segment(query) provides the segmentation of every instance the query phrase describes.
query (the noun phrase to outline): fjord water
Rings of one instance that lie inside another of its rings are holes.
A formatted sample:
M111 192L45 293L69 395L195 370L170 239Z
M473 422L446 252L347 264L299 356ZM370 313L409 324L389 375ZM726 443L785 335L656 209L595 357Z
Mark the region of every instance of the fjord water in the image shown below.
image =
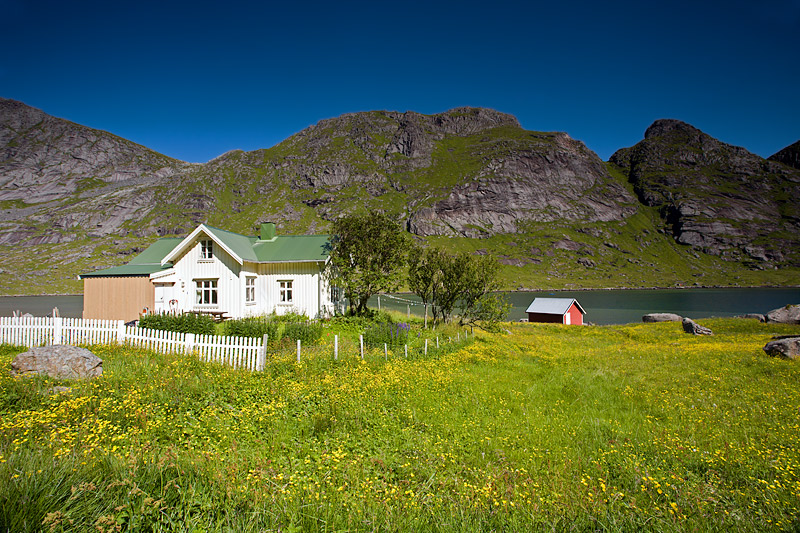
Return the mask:
M640 322L643 314L658 312L670 312L695 319L711 317L727 317L750 313L762 313L790 304L800 304L800 287L790 288L663 289L512 292L506 293L512 306L508 320L518 320L525 317L525 310L535 297L576 298L586 312L585 321L600 325ZM0 297L0 316L11 316L14 310L44 317L55 307L59 308L61 316L80 318L82 313L83 296L32 296ZM381 308L404 312L409 309L416 316L424 313L417 296L406 294L381 296ZM377 297L370 299L370 308L377 308Z
M546 291L516 292L506 293L512 306L508 319L515 321L526 317L525 311L535 297L566 298L575 298L586 311L585 322L601 325L641 322L642 315L657 312L670 312L695 319L713 317L727 317L751 313L765 313L788 304L800 304L800 287L790 288L659 289L625 290ZM401 311L407 311L408 300L419 302L414 295L398 294L395 298L381 297L381 307ZM422 314L421 306L411 305L411 313ZM375 308L378 303L374 297L369 306Z

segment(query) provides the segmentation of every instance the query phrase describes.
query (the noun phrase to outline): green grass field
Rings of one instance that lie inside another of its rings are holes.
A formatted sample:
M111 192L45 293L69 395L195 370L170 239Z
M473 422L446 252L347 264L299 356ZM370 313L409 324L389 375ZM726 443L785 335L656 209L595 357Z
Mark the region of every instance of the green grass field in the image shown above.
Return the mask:
M510 334L479 333L476 340L430 356L372 353L363 361L353 353L343 353L335 363L324 345L300 365L289 355L272 359L263 374L232 370L183 356L167 356L121 347L92 347L104 361L104 377L92 381L67 383L44 378L13 379L7 369L19 349L2 347L0 357L0 531L534 531L543 530L772 531L800 530L800 363L768 358L760 349L773 335L799 333L798 327L761 324L753 320L715 319L700 321L716 333L712 338L686 335L678 323L596 327L508 324ZM69 392L49 392L54 385L70 385Z

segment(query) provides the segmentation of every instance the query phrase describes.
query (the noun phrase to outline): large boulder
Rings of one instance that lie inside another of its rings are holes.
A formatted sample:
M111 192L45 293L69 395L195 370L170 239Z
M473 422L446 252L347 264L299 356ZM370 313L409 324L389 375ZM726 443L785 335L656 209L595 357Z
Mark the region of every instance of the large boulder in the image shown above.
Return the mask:
M683 319L681 316L673 313L651 313L643 316L642 321L646 323L665 322L679 322Z
M771 323L796 324L800 324L800 305L796 304L791 304L784 307L770 311L766 316L766 322Z
M768 355L785 359L796 359L800 354L800 337L793 337L789 338L783 338L771 341L766 344L763 349Z
M35 347L24 353L20 354L12 361L11 368L12 374L25 376L38 374L63 379L79 379L95 377L102 375L102 360L90 351L84 348L65 345L52 345L43 347Z
M695 335L713 335L713 332L708 328L704 326L698 324L689 318L682 318L682 325L685 332Z

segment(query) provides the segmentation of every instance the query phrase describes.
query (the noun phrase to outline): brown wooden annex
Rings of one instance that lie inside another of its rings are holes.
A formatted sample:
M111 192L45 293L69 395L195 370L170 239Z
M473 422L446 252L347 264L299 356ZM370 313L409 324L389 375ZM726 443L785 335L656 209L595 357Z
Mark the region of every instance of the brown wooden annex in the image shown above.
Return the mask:
M123 320L127 322L138 319L145 308L152 310L154 306L154 287L148 275L142 276L92 277L84 277L84 298L83 319L102 319Z

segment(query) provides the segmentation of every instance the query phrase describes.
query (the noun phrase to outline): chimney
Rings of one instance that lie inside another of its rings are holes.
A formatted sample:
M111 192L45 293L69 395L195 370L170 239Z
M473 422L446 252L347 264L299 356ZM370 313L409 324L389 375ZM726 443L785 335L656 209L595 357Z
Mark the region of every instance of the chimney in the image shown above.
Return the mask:
M260 229L260 240L268 241L274 239L276 235L276 228L275 223L271 222L266 222L261 224Z

